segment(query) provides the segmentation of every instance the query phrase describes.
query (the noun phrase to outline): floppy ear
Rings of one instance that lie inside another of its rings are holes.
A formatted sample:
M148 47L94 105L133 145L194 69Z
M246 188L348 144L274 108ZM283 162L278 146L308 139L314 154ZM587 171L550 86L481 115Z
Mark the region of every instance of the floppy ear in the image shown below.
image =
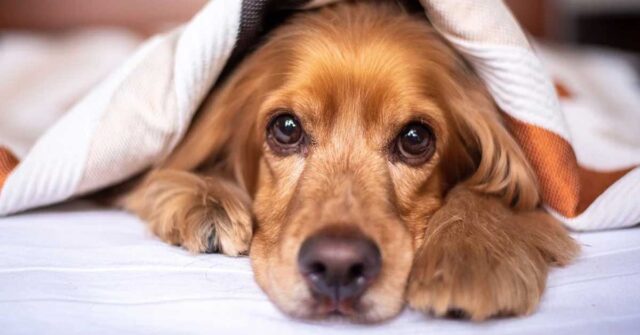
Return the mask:
M508 205L518 209L533 209L539 204L539 197L536 176L523 152L503 124L496 106L486 89L475 75L464 69L464 73L460 73L446 95L449 97L447 104L450 112L454 133L451 139L453 156L457 156L457 162L467 166L464 184L469 188L478 192L499 196Z

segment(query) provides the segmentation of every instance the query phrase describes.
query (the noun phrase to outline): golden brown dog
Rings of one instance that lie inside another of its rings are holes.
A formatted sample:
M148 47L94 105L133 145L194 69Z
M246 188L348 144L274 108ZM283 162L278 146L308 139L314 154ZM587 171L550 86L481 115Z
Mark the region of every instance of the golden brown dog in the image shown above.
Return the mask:
M423 15L412 15L395 3L360 2L335 5L298 15L274 32L203 105L188 134L161 169L151 172L140 187L127 198L126 206L147 221L152 231L164 240L195 252L215 252L236 256L249 250L257 282L280 309L293 316L318 317L338 313L359 321L372 322L395 316L407 302L412 308L441 315L458 310L477 321L495 315L531 313L535 308L544 289L549 264L567 264L577 252L577 246L558 222L538 208L539 200L535 177L522 152L501 123L497 108L474 73L431 27Z

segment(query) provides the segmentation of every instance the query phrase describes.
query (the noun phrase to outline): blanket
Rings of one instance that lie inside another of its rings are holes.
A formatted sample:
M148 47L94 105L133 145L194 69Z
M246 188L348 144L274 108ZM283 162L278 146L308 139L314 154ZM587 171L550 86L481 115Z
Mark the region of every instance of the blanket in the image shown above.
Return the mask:
M338 0L216 0L208 3L190 22L169 32L149 39L125 62L81 99L40 137L27 153L19 157L0 142L0 216L51 204L99 190L118 183L162 162L183 137L196 110L225 68L237 62L266 32L267 21L272 17L326 5ZM553 80L515 19L501 0L420 0L426 15L435 27L475 69L500 108L505 125L520 145L537 174L544 206L571 229L590 230L630 226L640 222L640 118L638 93L619 83L628 80L628 76L598 88L584 84L584 79L558 65ZM611 111L593 102L594 91L608 93L609 100L620 100ZM621 64L600 64L600 72L591 69L590 76L598 76ZM599 62L574 56L575 61L591 64Z

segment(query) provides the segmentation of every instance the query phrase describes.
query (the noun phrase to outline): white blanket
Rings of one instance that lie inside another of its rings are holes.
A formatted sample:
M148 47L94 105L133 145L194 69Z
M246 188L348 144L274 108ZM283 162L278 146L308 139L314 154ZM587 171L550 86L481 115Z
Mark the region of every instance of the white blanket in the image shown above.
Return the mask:
M430 318L407 309L397 318L381 325L365 326L333 321L315 322L293 320L279 312L254 282L248 258L231 258L219 255L192 255L180 248L167 245L149 234L143 223L131 215L115 210L100 209L85 203L75 203L8 218L0 218L0 334L16 334L309 334L520 334L597 334L636 335L640 326L640 228L593 233L574 233L583 248L582 256L572 265L563 269L552 269L548 283L548 288L537 312L528 317L493 320L478 324L472 322Z

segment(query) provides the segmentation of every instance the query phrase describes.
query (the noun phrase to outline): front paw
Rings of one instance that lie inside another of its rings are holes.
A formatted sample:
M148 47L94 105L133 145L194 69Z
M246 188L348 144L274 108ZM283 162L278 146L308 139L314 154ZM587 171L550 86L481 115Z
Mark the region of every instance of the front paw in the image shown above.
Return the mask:
M546 260L536 248L503 232L476 226L472 223L457 221L444 225L427 237L424 244L417 252L408 285L408 302L412 308L440 316L454 315L467 317L473 320L481 320L498 315L521 315L528 314L535 310L544 289L548 267Z
M495 198L478 194L458 187L450 192L444 205L429 219L423 243L416 253L407 289L408 303L412 308L440 316L450 314L467 316L473 320L483 320L492 316L505 315L524 315L533 312L537 307L545 286L549 265L566 265L579 253L579 247L557 220L540 210L525 212L514 212Z
M164 241L176 245L180 245L191 252L200 253L209 253L218 252L232 256L244 254L248 251L252 233L252 218L250 210L250 201L247 195L235 185L219 179L202 177L188 172L172 171L159 171L151 174L142 189L132 195L128 201L128 208L135 212L148 222L150 229Z

